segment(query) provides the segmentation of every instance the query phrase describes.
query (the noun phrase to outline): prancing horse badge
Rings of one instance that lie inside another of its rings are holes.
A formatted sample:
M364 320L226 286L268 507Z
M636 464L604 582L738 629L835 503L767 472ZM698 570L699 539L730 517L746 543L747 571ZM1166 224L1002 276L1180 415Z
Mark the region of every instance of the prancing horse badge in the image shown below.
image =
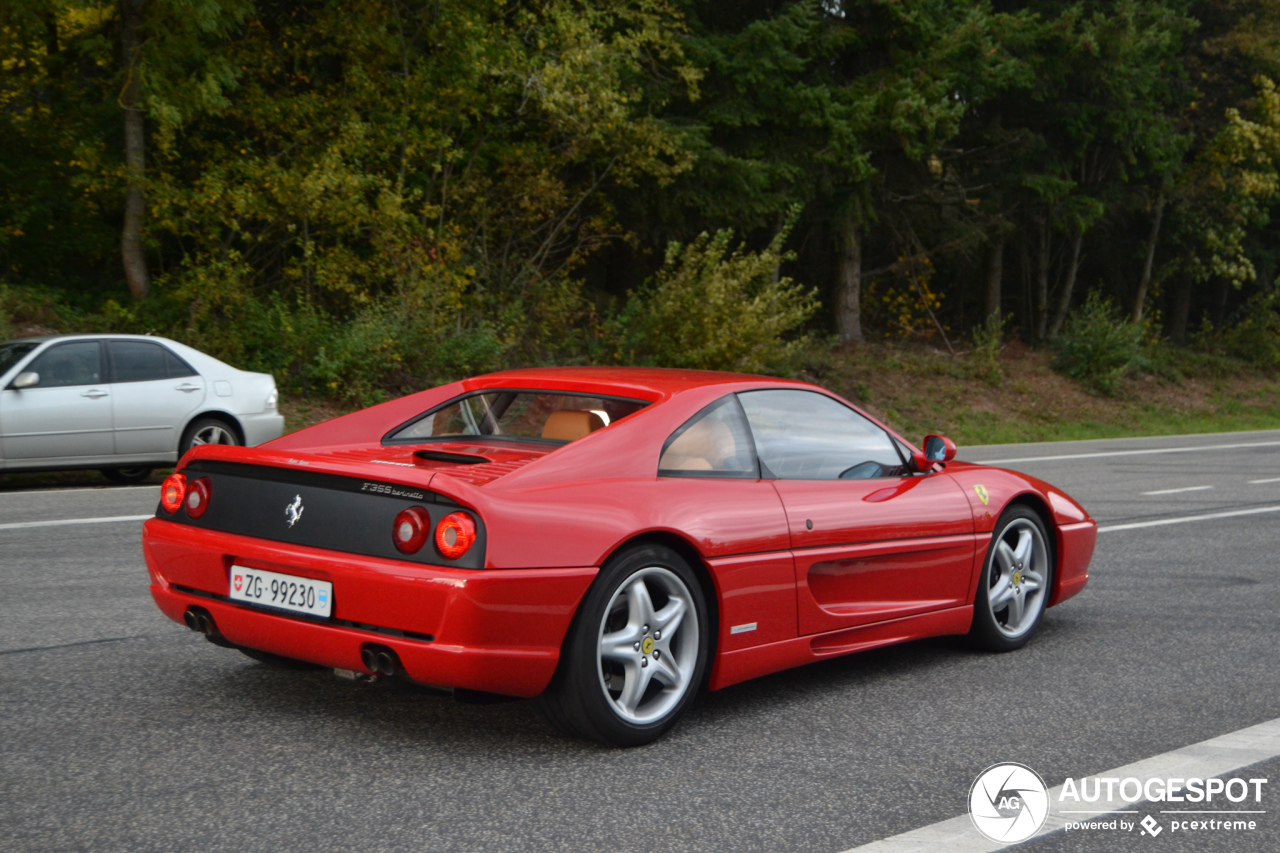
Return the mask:
M287 506L285 512L289 527L292 528L301 517L304 509L300 494L295 496L295 498L292 503Z

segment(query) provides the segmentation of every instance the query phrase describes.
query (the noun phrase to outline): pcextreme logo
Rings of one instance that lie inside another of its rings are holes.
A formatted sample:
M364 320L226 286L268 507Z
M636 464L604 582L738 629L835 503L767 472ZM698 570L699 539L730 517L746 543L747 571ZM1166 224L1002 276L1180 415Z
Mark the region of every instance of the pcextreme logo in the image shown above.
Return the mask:
M991 766L978 776L970 790L969 801L970 816L976 828L985 836L994 841L1010 844L1022 841L1034 835L1044 824L1049 812L1049 800L1047 788L1039 775L1024 765L1013 763L1004 763Z

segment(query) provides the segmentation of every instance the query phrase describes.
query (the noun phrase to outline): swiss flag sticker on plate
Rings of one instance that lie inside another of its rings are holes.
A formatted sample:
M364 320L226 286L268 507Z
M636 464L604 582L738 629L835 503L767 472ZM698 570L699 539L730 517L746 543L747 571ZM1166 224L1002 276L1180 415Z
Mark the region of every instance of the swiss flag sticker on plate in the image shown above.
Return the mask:
M233 578L234 587L236 591L240 591L243 583L243 578L240 574L236 574Z

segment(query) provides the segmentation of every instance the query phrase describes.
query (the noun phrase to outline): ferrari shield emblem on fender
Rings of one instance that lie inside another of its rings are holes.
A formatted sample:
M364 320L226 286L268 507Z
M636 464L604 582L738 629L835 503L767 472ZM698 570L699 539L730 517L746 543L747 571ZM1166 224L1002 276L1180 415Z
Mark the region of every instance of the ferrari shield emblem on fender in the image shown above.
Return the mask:
M984 506L989 505L989 495L986 489L983 485L975 485L974 490Z

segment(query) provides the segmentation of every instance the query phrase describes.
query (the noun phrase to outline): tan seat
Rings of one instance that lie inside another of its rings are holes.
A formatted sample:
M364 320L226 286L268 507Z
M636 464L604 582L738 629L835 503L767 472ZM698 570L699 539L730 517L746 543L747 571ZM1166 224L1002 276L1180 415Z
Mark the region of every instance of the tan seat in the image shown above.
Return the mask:
M670 445L660 461L660 468L665 470L690 471L726 470L729 462L737 453L737 444L731 429L722 421L704 418L688 429Z
M603 420L596 412L584 410L558 410L551 413L544 425L541 438L565 441L574 441L606 426Z

